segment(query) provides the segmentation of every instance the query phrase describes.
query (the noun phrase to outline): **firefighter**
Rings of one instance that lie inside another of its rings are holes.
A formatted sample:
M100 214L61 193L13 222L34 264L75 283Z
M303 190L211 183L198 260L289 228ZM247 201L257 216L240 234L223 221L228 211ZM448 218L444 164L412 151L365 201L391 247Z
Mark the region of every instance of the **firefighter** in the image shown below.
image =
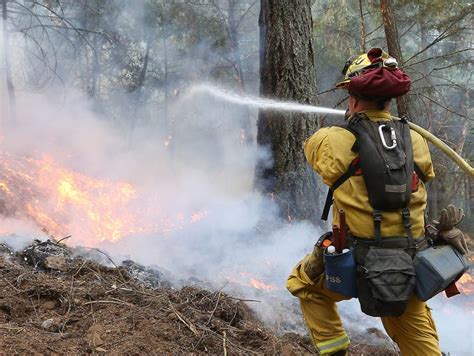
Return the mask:
M287 281L287 288L295 296L299 298L302 311L311 339L321 355L346 355L350 342L337 311L336 302L351 298L329 291L325 284L325 274L321 248L315 247L314 251L303 258L292 271ZM377 122L393 120L389 111L391 99L402 96L410 90L410 79L398 66L397 61L379 48L373 48L368 52L348 61L343 71L344 79L335 86L347 90L349 95L347 118L349 122L359 114L371 121ZM407 206L410 232L400 217L400 209L382 211L378 229L380 237L392 236L411 237L418 242L424 237L424 215L427 199L425 183L435 177L427 142L415 131L408 131L411 139L411 145L416 174L413 174ZM382 316L382 323L387 333L398 345L402 355L441 355L438 335L429 307L412 293L408 300L403 313L399 316ZM321 175L324 183L331 187L348 171L349 167L357 161L358 153L353 148L356 138L353 133L342 127L328 127L319 130L304 143L304 151L306 158L315 171ZM334 211L344 210L346 214L346 222L351 234L363 240L373 240L378 231L374 224L374 212L363 176L359 169L343 182L334 192ZM442 237L459 249L466 247L463 235L455 226L463 216L461 211L451 206L442 216ZM333 225L339 225L338 214L333 214Z

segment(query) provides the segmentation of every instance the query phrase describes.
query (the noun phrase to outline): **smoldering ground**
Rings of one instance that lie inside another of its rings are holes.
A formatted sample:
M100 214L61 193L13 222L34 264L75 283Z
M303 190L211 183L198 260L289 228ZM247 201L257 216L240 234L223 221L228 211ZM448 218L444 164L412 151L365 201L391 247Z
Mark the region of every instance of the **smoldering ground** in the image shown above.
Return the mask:
M26 96L19 98L18 123L6 132L3 150L20 157L48 154L63 166L75 172L104 180L129 182L138 193L125 207L151 230L122 236L113 241L87 239L77 231L70 231L69 244L99 246L106 249L116 261L127 258L170 271L177 285L195 280L215 288L231 292L243 298L260 300L251 304L266 322L278 328L304 331L296 303L285 290L285 279L294 264L311 249L322 230L306 222L289 222L280 218L272 197L262 196L253 189L254 167L258 159L272 160L266 151L247 141L242 141L242 115L251 115L254 124L256 114L205 95L177 99L170 111L174 121L174 134L170 139L168 128L157 127L152 124L137 126L132 139L125 133L111 127L105 118L97 116L83 97L73 92L63 101L57 102L44 96ZM341 305L342 316L353 335L360 335L368 327L381 325L376 319L363 316L354 300ZM25 243L25 235L44 236L38 227L36 234L32 232L33 223L26 218L2 218L3 231L21 235L17 242ZM472 326L472 322L453 299L445 302L452 307L440 307L443 296L435 300L435 319L446 321L445 311L456 313L456 325ZM453 329L444 326L440 328L442 345L448 350L462 350L454 340ZM74 211L65 209L62 214L67 216L67 221L75 221ZM16 237L10 237L6 241L15 244ZM190 219L196 211L201 214L195 219ZM54 204L46 199L43 204Z

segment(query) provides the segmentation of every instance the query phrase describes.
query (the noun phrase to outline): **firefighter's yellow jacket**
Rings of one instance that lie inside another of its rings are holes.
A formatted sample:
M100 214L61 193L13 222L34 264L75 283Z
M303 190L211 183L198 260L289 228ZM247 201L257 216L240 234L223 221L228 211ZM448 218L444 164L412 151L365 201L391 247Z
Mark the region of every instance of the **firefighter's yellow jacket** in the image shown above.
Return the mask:
M323 273L315 280L311 280L305 273L305 265L313 255L309 254L296 265L287 280L287 289L300 299L301 307L311 338L321 355L328 355L348 347L349 340L337 311L336 303L347 298L325 288L325 274ZM392 339L397 342L403 356L425 356L440 355L437 331L428 308L425 303L412 296L404 314L399 317L382 317L384 328ZM356 154L351 149L355 141L354 135L345 129L337 127L330 127L319 130L305 142L304 149L305 155L309 163L322 177L325 183L330 186L343 174L347 171ZM373 238L374 233L373 220L373 210L369 202L366 187L362 175L352 176L334 192L334 211L342 208L346 213L346 222L353 235L362 238ZM414 237L422 237L424 229L424 211L426 207L427 195L423 182L417 181L413 188L409 208L411 214L412 232ZM418 133L411 131L414 161L428 180L434 177L431 159L427 143ZM382 213L382 236L404 236L405 234L400 211ZM371 119L376 121L391 120L389 111L368 110L363 112ZM333 223L337 225L338 214L334 214Z
M319 130L305 142L304 148L305 156L312 167L322 176L324 183L330 186L342 175L348 170L350 164L358 156L351 149L355 141L355 136L346 129L339 127L328 127ZM334 209L345 209L347 223L353 235L359 237L372 238L374 234L373 219L373 209L369 203L367 191L362 175L352 176L334 192ZM424 213L427 197L423 182L418 181L416 190L412 193L409 207L411 218L413 236L418 237L423 235L424 229ZM424 174L427 180L433 179L434 175L429 149L425 139L415 131L410 131L412 141L414 162ZM382 236L405 236L400 210L391 212L382 212ZM370 119L378 121L391 120L389 111L371 110L363 111ZM338 214L334 214L333 223L338 226Z

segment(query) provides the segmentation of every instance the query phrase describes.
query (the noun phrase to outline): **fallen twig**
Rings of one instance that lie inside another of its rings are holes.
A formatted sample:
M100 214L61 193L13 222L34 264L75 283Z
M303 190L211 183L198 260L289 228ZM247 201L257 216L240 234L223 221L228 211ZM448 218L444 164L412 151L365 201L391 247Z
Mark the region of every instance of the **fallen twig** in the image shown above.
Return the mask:
M0 329L1 328L9 330L15 330L19 332L20 331L24 330L24 327L12 327L4 325L0 325Z
M122 282L126 283L127 282L125 278L121 272L119 267L108 254L101 250L97 248L91 248L91 249L96 251L104 255L113 265L116 269L122 280Z
M134 306L133 304L127 302L116 300L98 300L96 301L91 301L83 303L83 305L86 305L100 303L106 303L117 304L121 305Z
M166 295L160 295L144 292L139 290L121 287L117 287L119 288L113 288L104 292L107 294L111 293L115 291L123 291L135 293L143 295L160 299L166 297Z
M223 350L224 356L227 356L227 340L226 331L223 331Z
M214 308L206 324L206 327L210 323L216 311L220 301L221 296L221 292L219 290L216 303Z
M16 291L20 293L24 292L23 291L17 288L12 284L5 278L2 279L11 287Z
M78 269L74 274L73 277L75 277L82 269L86 263L87 261L85 258L83 262L81 265Z
M245 348L238 345L234 344L227 339L226 344L238 350L242 353L248 354L261 355L261 353L248 349ZM209 328L198 324L197 326L201 329L221 339L223 339L223 336Z
M185 320L185 319L174 307L170 300L169 304L171 308L180 321L197 336L200 336L200 334L196 328L193 324Z
M228 296L227 297L227 298L240 301L245 302L259 302L259 303L262 301L258 300L248 299L244 299Z
M57 246L58 244L59 246L60 242L62 242L64 240L68 239L72 237L72 235L67 235L69 236L66 236L55 242Z

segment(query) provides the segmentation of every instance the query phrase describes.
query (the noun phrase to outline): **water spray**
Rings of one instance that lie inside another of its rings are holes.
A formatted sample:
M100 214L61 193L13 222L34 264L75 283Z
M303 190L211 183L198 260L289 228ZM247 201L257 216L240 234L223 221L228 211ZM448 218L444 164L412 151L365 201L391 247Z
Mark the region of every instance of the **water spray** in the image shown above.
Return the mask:
M271 99L258 97L249 95L242 95L235 93L207 84L200 84L191 87L187 93L188 97L201 94L207 94L219 99L235 104L248 106L264 110L273 110L293 112L315 113L320 114L344 115L346 110L341 110L322 107L291 102L284 102ZM437 147L451 159L455 163L470 176L474 178L474 168L456 152L434 135L425 129L411 122L408 122L409 127L413 130L417 132L427 140ZM401 120L397 117L391 117L396 120Z
M292 112L316 113L323 114L344 115L345 111L341 110L303 104L291 102L286 102L265 98L248 95L243 95L235 93L207 84L200 84L190 88L187 93L187 95L192 96L202 94L207 94L219 99L238 105L242 105L264 110L272 110Z

